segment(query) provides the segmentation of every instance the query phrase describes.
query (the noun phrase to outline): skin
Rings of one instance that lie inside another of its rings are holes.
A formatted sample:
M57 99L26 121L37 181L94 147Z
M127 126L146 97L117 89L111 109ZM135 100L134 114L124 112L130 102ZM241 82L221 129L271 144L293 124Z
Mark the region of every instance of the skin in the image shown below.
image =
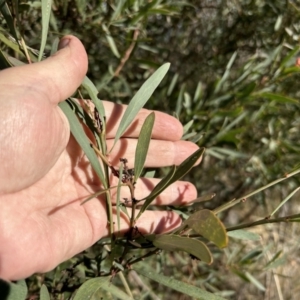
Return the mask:
M78 39L72 36L66 36L60 43L61 50L51 57L39 63L7 69L0 72L0 99L1 103L0 118L0 206L0 278L7 280L16 280L27 277L36 272L46 272L54 268L60 263L89 247L101 238L108 235L105 201L100 197L80 206L82 201L100 188L100 184L77 143L70 134L68 122L57 104L74 93L86 74L88 62L84 47ZM194 143L180 141L183 130L182 126L175 118L160 112L155 112L156 118L148 156L146 162L146 167L162 167L180 163L198 148ZM120 157L126 157L129 161L128 166L132 167L134 163L134 153L141 124L150 111L142 110L108 158L113 165L117 165ZM161 211L146 211L136 224L143 233L160 233L169 231L180 225L181 221L179 216L173 212L160 210ZM189 182L176 182L165 191L154 201L153 205L188 204L197 197L196 188ZM104 102L108 123L107 143L110 148L125 107L108 102ZM141 178L137 183L135 192L138 199L148 195L152 188L158 183L158 179ZM128 220L123 216L120 229L125 233L128 228ZM123 188L121 197L129 197L128 189Z

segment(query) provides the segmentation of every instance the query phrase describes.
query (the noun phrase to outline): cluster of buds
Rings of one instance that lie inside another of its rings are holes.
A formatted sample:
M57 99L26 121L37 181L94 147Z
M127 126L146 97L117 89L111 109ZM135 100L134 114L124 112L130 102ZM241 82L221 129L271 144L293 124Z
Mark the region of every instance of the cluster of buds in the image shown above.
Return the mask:
M126 158L121 158L120 160L124 165L122 176L122 180L121 178L122 183L134 183L134 169L129 169L127 165L127 161L128 162ZM120 176L120 172L113 167L114 166L110 166L110 168L112 172L113 175L119 178Z
M103 124L98 111L96 107L94 109L94 118L95 126L99 134L100 133L103 131Z

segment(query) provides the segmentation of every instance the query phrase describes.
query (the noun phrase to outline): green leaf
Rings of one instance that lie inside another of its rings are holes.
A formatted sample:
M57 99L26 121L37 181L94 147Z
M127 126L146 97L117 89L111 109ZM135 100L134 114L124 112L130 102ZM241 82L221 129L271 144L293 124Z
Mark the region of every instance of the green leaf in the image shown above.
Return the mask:
M140 216L147 208L151 203L166 187L171 180L175 173L177 167L173 166L165 177L162 179L160 181L154 188L149 195L145 198L140 201L145 200L145 202L142 206L136 218L137 220Z
M247 253L240 259L239 264L243 265L247 265L252 264L259 259L262 255L262 250L259 250L255 249Z
M299 100L285 96L284 95L267 92L263 92L263 93L252 94L253 96L266 98L270 100L275 101L279 103L285 104L288 103L294 104L298 104L300 103Z
M260 236L257 234L249 231L243 230L235 230L233 231L226 232L228 233L226 234L230 237L243 240L251 240L255 241L256 240L260 240Z
M299 191L300 187L298 187L286 197L273 211L270 215L271 216L273 216L285 203L289 200Z
M274 269L278 267L286 264L287 262L287 256L285 255L282 256L282 250L281 250L277 252L273 257L266 265L264 268L267 270Z
M10 300L25 300L27 295L28 290L27 287L25 280L21 280L15 283L3 281L0 277L0 297L1 299Z
M19 60L14 57L10 57L9 55L8 59L11 64L11 65L16 66L20 66L25 65L25 63Z
M198 105L201 104L200 98L202 97L202 83L199 81L196 88L194 95L193 100L194 103L198 103L196 108L199 109L200 106Z
M132 218L131 217L128 212L127 209L126 205L124 203L120 203L119 207L121 211L125 214L128 219Z
M110 299L114 299L113 296L117 297L117 299L126 300L133 299L121 290L111 283L111 282L108 277L97 277L99 278L94 278L87 281L83 284L81 286L76 293L75 298L74 296L73 300L83 300L81 299L89 300Z
M106 38L112 52L117 58L120 58L120 55L115 43L115 42L110 33L109 30L105 24L102 24L102 28L106 35Z
M47 288L45 284L44 283L41 287L40 292L40 300L50 300L50 295Z
M84 23L86 18L86 13L87 1L85 0L75 0L78 11L82 18L82 22Z
M255 90L256 86L257 86L255 82L251 82L247 84L241 88L237 95L240 98L246 98Z
M286 67L287 63L296 55L297 55L300 49L300 47L298 46L297 46L289 52L286 56L286 57L283 58L280 63L280 68L282 68Z
M222 77L218 82L215 88L214 93L217 94L221 89L221 88L226 80L227 80L230 74L230 70L236 58L237 54L237 52L234 52L228 63L226 67L226 69Z
M169 184L173 183L181 178L189 172L194 166L198 160L203 154L205 150L205 148L200 148L192 154L177 167L174 175L169 183Z
M225 227L218 217L210 210L205 209L196 212L189 217L182 225L182 227L187 226L192 229L198 234L202 236L212 242L220 248L226 247L228 243L228 239Z
M115 136L114 146L116 143L124 133L130 124L131 124L138 112L145 104L149 99L157 87L164 77L170 66L170 62L163 65L153 74L147 80L141 87L132 99L129 104L123 116Z
M244 129L242 128L236 128L238 129L228 130L230 131L219 132L219 133L216 137L217 140L219 141L223 141L236 144L237 146L239 142L240 141L238 136L243 132L244 132Z
M169 87L167 91L167 96L170 96L172 93L177 82L179 75L180 74L176 73L175 74L173 77Z
M121 200L120 202L121 196L122 179L123 175L124 164L122 161L120 164L119 172L119 176L117 190L116 210L117 214L117 229L118 227L117 231L120 232L120 222L121 218L120 214L121 206Z
M207 194L196 198L196 199L192 201L193 205L195 203L199 203L211 200L212 199L217 195L215 194Z
M196 239L186 237L182 237L177 235L156 235L152 243L157 247L164 250L171 251L183 251L188 253L206 263L211 264L213 260L210 252L206 245L202 242Z
M24 53L21 51L17 43L18 42L15 42L9 39L0 31L0 40L7 46L16 52L23 57L24 57Z
M144 122L139 135L137 144L136 148L135 157L134 170L135 182L139 178L143 170L147 155L151 138L152 131L154 124L155 119L155 115L153 111L152 113L148 115Z
M184 82L181 86L180 91L177 98L176 107L176 111L175 109L176 116L180 116L181 110L182 112L183 102L183 97L185 90L185 84Z
M19 38L17 29L15 25L15 23L8 5L6 4L8 3L2 3L0 7L0 11L5 20L8 27L16 42L19 46Z
M112 22L118 19L121 14L123 7L125 4L127 0L120 0L117 2L118 4L113 14L112 13L111 22Z
M49 25L51 10L52 1L50 0L41 0L42 4L41 8L42 10L42 32L41 43L39 53L38 61L41 61L43 56L47 39L48 33Z
M154 188L148 196L144 198L145 202L142 206L138 215L136 219L142 214L156 197L171 184L178 180L182 177L189 172L190 169L194 166L197 161L203 154L205 150L204 148L200 148L196 151L177 167L177 169L174 165L171 170L169 172Z
M58 37L56 37L53 41L51 48L50 56L51 56L56 53L58 49L59 41L60 41Z
M137 273L143 276L170 288L186 295L191 297L191 299L210 300L226 300L219 296L213 294L197 287L195 285L191 285L180 280L180 281L175 279L170 276L165 276L162 274L158 273L154 270L149 267L149 265L143 262L139 262L141 263L136 264L132 267Z
M260 290L264 292L266 289L257 279L248 272L245 272L245 275L248 280Z
M85 77L81 85L82 85L85 90L87 91L92 101L99 113L100 120L102 121L103 127L103 131L107 130L106 129L105 124L106 126L105 117L105 110L103 104L103 103L98 97L98 91L97 89L91 80L86 76Z
M12 67L12 65L10 61L8 59L5 53L0 49L0 70L6 69L7 68Z
M193 124L194 122L193 118L192 120L191 120L186 124L183 126L183 135L187 134L187 133Z
M67 101L66 101L59 103L59 106L62 110L68 119L70 126L71 131L74 137L86 155L90 162L94 170L98 176L104 187L105 188L107 188L106 183L106 182L103 171L98 159L97 155L96 155L94 150L91 148L90 143L79 121L74 112L71 108Z

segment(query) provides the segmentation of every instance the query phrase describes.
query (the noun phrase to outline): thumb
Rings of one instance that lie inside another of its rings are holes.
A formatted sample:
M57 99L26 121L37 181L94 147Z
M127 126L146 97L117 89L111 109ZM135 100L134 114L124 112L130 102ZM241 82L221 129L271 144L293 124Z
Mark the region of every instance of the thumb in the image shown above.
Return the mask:
M45 92L49 93L51 103L57 103L64 100L73 94L77 88L78 88L87 72L88 60L86 52L80 40L73 36L65 36L60 42L58 47L60 50L50 57L39 64L40 69L39 76L39 80L46 79L46 84L42 85ZM51 80L49 80L49 75L51 75Z
M68 35L64 37L60 42L58 47L60 50L50 57L41 62L7 69L0 73L7 73L1 78L0 83L2 85L10 84L18 82L19 85L30 87L35 91L30 91L46 97L47 97L50 102L56 104L72 95L81 83L87 71L88 61L86 52L80 40L73 36ZM18 68L18 72L14 72L16 68Z
M69 127L66 119L57 105L61 101L72 95L81 83L86 73L88 64L87 55L81 42L75 36L66 36L61 41L59 45L60 50L52 56L41 62L10 68L0 72L0 126L1 130L0 139L0 194L18 191L32 185L44 176L54 166L67 144L69 137Z

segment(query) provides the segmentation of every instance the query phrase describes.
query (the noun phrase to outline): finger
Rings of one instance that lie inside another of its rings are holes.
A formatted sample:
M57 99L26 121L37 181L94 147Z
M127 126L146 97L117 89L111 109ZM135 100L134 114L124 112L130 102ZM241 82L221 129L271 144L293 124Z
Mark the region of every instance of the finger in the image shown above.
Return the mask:
M179 140L180 141L169 141L151 140L145 164L145 167L162 167L174 165L178 165L184 161L184 160L198 149L197 145L191 142ZM112 165L117 167L119 164L119 158L126 158L128 161L128 167L133 168L134 164L135 152L137 144L137 139L128 139L124 138L119 140L108 157ZM107 140L108 150L113 146L113 140Z
M181 123L175 118L167 114L155 110L155 122L154 127L152 133L152 138L156 139L169 140L175 141L180 139L183 133L183 128ZM125 105L116 104L111 102L103 101L107 118L107 138L114 138L122 118L127 106ZM138 137L142 126L146 118L152 111L145 109L140 110L140 111L123 136L132 138L133 137Z
M181 206L188 205L194 201L197 197L197 192L196 188L192 183L184 181L177 181L168 187L150 204L153 205L168 205ZM160 179L154 178L140 178L135 185L134 196L136 200L143 199L149 195L154 188L160 181ZM129 188L126 185L121 188L120 198L121 202L126 203L130 206L131 204L131 196ZM115 200L116 196L116 189L112 189L112 196ZM141 201L138 205L142 205L145 202ZM114 183L117 184L117 182Z
M75 36L66 36L61 41L59 45L61 49L53 55L45 60L37 63L11 68L5 70L0 73L6 76L1 76L0 85L10 86L14 83L17 83L19 88L26 87L23 93L25 92L27 97L33 97L37 94L41 97L46 97L52 103L56 104L72 95L81 83L86 73L88 64L86 52L81 42ZM16 73L16 68L19 70Z
M70 132L68 121L56 104L71 95L80 84L85 74L87 67L87 56L83 46L77 38L68 35L63 41L69 40L69 44L51 57L41 62L8 69L0 72L0 86L1 96L4 100L0 112L0 123L2 130L0 141L1 146L0 157L1 168L0 175L3 179L0 184L0 193L14 192L30 186L44 176L56 162L67 144Z
M170 211L152 211L146 210L141 216L134 225L138 230L142 234L159 234L171 231L180 226L182 221L179 215L174 212ZM117 225L118 221L115 213L114 216L114 230L120 232L124 234L129 230L130 225L130 221L125 213L121 212L120 223L120 231ZM132 212L130 208L127 208L128 215L130 216ZM136 216L139 212L136 208L135 212ZM109 235L107 228L105 236Z

